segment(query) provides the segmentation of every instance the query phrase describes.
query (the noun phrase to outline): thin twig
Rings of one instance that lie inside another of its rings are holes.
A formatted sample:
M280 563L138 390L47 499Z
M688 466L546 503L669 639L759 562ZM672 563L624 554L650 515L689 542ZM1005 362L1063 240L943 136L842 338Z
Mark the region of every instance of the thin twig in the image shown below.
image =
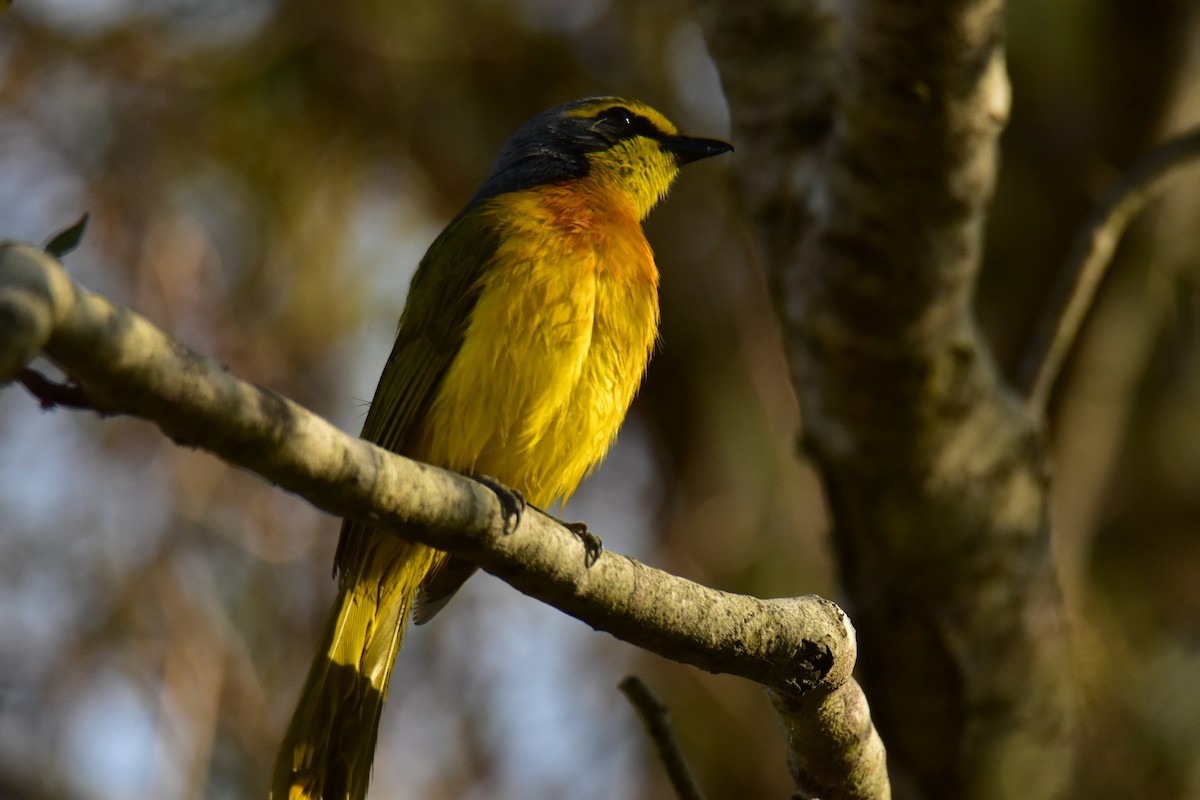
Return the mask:
M16 378L39 402L40 407L45 411L60 407L81 410L95 410L82 388L76 383L56 383L31 368L23 368Z
M1050 395L1072 348L1122 235L1131 221L1160 189L1167 180L1191 162L1200 160L1200 126L1165 142L1142 157L1119 183L1111 189L1079 235L1021 367L1018 383L1028 406L1037 413L1044 413Z
M640 716L663 764L671 784L680 800L704 800L704 796L695 779L674 733L668 708L649 687L646 683L636 676L631 675L622 680L619 687Z

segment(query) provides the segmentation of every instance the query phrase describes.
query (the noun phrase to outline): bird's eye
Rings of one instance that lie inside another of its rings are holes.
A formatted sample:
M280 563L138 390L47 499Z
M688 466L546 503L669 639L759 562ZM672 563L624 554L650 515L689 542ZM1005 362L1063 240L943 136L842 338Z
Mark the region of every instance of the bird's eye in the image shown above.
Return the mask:
M634 114L624 107L617 106L606 109L600 116L603 119L615 122L622 126L632 126L634 123Z

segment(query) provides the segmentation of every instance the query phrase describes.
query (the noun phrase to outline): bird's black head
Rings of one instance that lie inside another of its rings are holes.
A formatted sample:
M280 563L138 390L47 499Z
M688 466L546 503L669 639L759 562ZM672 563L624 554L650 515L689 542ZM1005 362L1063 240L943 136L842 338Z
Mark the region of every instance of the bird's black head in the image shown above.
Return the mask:
M548 109L525 123L504 145L494 164L491 173L475 197L475 201L547 183L580 178L599 172L625 185L621 187L637 195L644 214L667 190L681 165L732 150L731 146L722 141L682 136L667 118L641 102L612 97L579 100Z

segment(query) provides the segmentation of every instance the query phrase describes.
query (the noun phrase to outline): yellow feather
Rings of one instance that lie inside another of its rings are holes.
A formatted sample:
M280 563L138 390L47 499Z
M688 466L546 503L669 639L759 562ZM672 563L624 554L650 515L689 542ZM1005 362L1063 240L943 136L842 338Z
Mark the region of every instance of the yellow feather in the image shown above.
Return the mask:
M585 475L603 458L636 392L657 334L657 270L630 199L589 177L569 186L542 187L499 197L479 212L493 219L502 234L495 267L486 273L466 337L419 432L413 452L417 457L461 471L487 473L524 493L531 502L542 507L571 494Z
M537 118L510 140L485 188L507 185L475 200L435 241L416 272L397 336L363 429L363 437L411 457L461 472L486 474L517 490L543 509L558 498L565 501L607 452L636 393L658 333L658 272L639 223L670 187L680 164L728 150L723 143L679 137L673 125L651 108L632 101L602 98L563 106ZM293 799L362 800L367 791L378 726L396 656L417 592L424 586L440 593L417 612L422 622L434 613L473 570L428 547L403 540L403 531L382 533L347 521L338 548L339 594L275 765L272 797Z

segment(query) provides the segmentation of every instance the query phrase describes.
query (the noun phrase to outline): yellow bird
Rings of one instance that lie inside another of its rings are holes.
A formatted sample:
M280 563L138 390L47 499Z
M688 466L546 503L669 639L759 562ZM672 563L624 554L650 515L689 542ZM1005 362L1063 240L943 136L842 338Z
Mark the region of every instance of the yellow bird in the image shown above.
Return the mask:
M432 244L415 273L394 344L365 421L361 437L409 457L463 473L489 475L542 508L568 497L608 451L638 388L657 336L659 275L640 223L669 189L682 165L732 150L726 142L684 136L660 113L637 101L604 96L560 105L532 118L505 144L482 187ZM421 624L439 610L474 570L474 566L423 545L346 520L335 559L340 589L275 765L272 796L276 800L365 798L381 713L408 616Z

